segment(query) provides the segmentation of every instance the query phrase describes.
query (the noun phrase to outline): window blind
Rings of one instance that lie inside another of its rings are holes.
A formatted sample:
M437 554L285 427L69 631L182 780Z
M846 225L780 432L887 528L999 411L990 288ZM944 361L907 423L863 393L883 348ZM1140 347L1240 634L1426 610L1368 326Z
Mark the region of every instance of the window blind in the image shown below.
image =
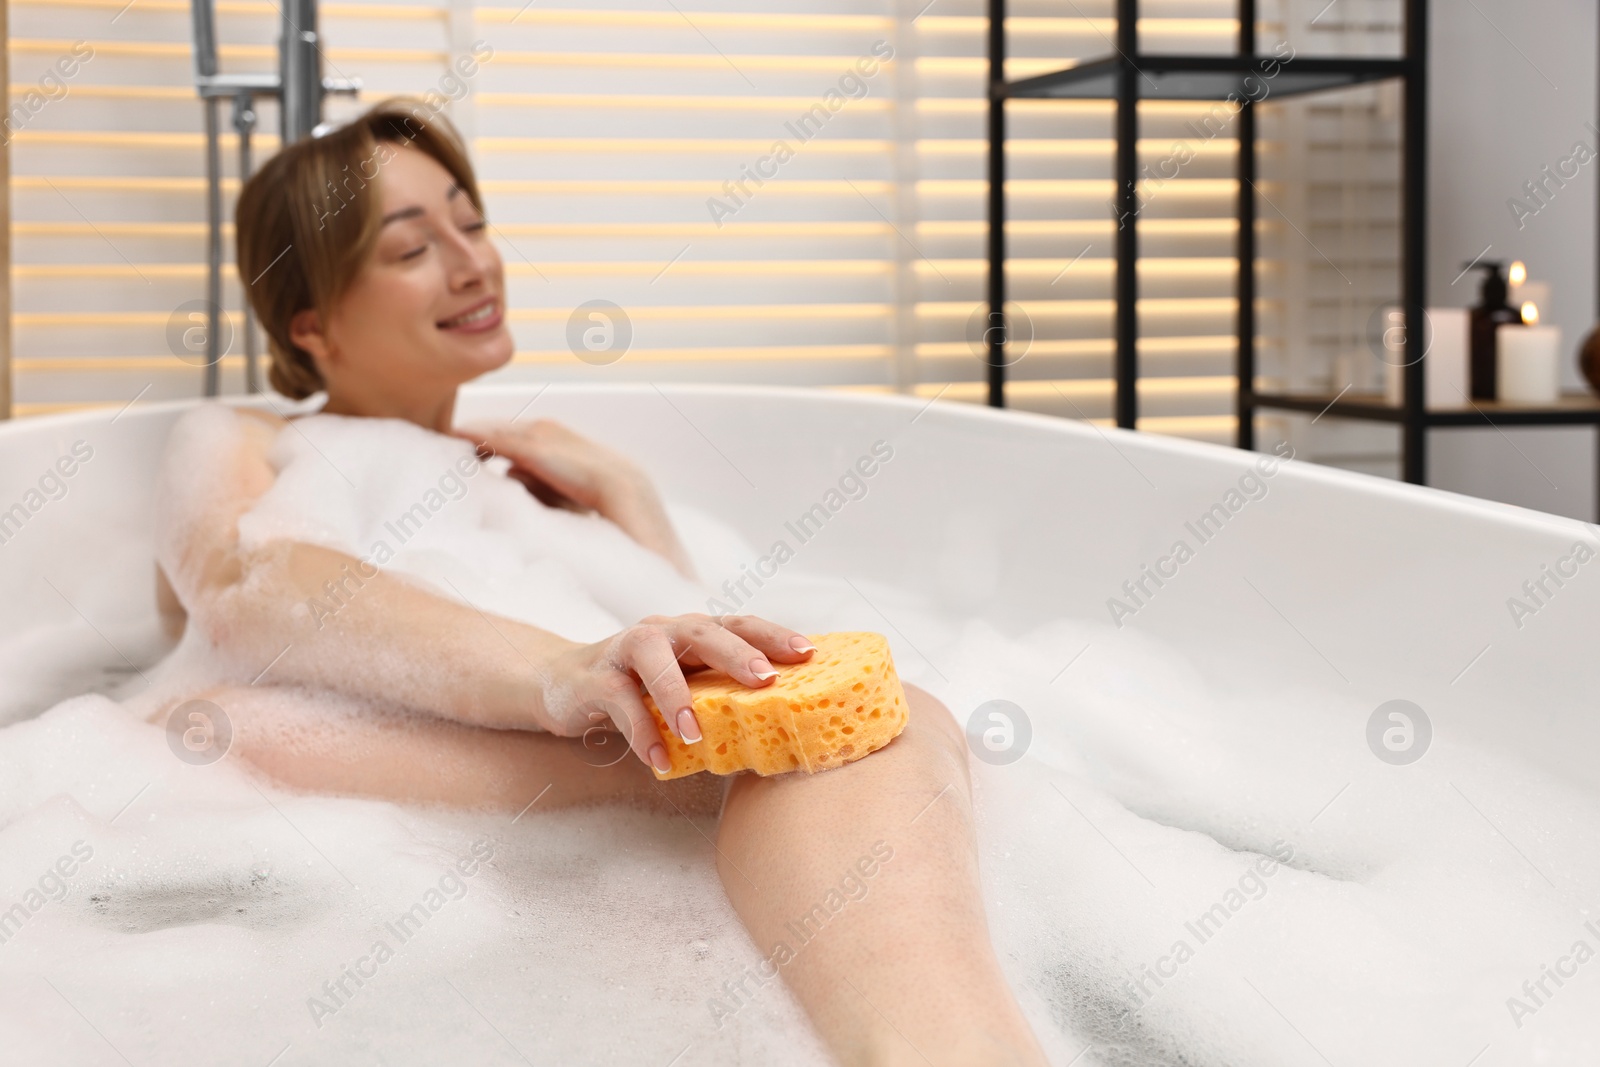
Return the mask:
M516 357L497 380L751 381L981 401L983 370L974 319L984 295L986 18L973 0L851 9L750 0L722 9L598 0L585 5L435 3L323 3L320 19L328 75L362 79L360 99L330 98L326 113L335 121L386 95L438 93L470 141L506 270ZM11 133L17 414L198 394L202 371L172 353L173 310L205 293L202 108L193 91L187 0L12 0L12 103L80 41L94 51L59 93ZM1008 105L1009 291L1035 338L1009 375L1012 406L1110 423L1112 328L1112 106L1107 102L1012 102ZM1140 219L1140 428L1224 441L1233 437L1234 147L1231 131L1195 145L1194 159L1147 197ZM1008 77L1021 77L1109 51L1115 24L1107 3L1011 6ZM1138 27L1146 51L1230 51L1238 34L1231 4L1193 0L1162 5ZM269 70L276 64L277 5L256 0L218 0L222 69ZM1141 161L1157 165L1210 109L1204 104L1153 102L1141 105ZM234 340L221 368L224 391L243 391L240 299L227 228L225 293ZM1286 298L1281 286L1263 305L1263 361L1270 364ZM256 159L276 150L277 109L262 103ZM232 133L223 138L225 215L238 189ZM481 40L493 51L466 77L450 66ZM1292 267L1276 257L1262 262L1263 287ZM1263 235L1286 227L1263 209Z

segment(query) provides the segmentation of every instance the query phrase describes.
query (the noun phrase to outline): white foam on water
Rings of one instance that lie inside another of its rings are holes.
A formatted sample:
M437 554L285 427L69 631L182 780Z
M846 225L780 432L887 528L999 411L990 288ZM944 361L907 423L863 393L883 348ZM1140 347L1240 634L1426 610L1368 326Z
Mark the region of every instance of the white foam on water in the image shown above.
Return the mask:
M338 549L365 559L389 559L382 566L441 593L582 640L598 640L654 612L681 613L700 609L705 596L660 557L639 548L618 527L594 514L530 505L531 497L521 484L505 476L511 461L498 455L480 463L466 440L434 433L403 420L318 415L298 420L279 436L269 458L279 470L275 484L240 521L240 544L247 549L275 540L292 539Z
M803 630L888 629L901 675L941 696L962 720L982 702L1006 698L1028 711L1034 737L1024 758L1002 767L972 760L990 924L1006 973L1058 1064L1559 1064L1600 1061L1600 962L1586 960L1535 1004L1522 988L1600 929L1600 810L1594 797L1441 731L1426 759L1404 768L1381 764L1364 747L1365 707L1266 671L1224 686L1157 641L1094 623L1065 619L1016 636L941 609L915 592L790 569L762 588L749 609ZM578 1062L820 1064L829 1060L794 1000L776 981L718 1027L708 1001L762 957L731 910L714 871L714 822L615 807L494 816L287 792L230 756L208 766L177 760L160 728L141 721L155 698L232 676L191 640L144 684L134 671L101 672L109 659L86 631L39 629L0 647L0 661L30 670L0 701L14 722L0 733L0 1046L12 1062L272 1063ZM480 606L589 640L647 613L697 610L707 595L596 519L542 508L494 461L455 487L440 477L470 452L465 444L399 423L317 417L279 435L279 483L240 525L249 544L292 536L367 556L386 536L395 554L385 569ZM176 509L202 506L207 479L224 476L198 444L228 428L208 413L179 433L164 498ZM711 517L679 508L673 512L703 574L731 573L754 553ZM345 738L351 702L326 698L321 719L292 721L308 742ZM421 500L427 513L404 543L385 527ZM33 716L71 679L105 694L74 697ZM1514 1015L1513 996L1537 1010Z

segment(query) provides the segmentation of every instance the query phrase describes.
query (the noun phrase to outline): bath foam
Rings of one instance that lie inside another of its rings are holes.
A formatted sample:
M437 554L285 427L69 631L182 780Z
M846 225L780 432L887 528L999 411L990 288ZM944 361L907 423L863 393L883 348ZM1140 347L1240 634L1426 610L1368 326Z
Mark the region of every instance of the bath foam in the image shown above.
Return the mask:
M251 550L277 540L297 540L344 552L485 613L516 619L581 642L601 640L648 615L693 613L703 608L709 592L678 573L666 559L632 540L621 528L596 514L582 514L543 506L509 473L510 461L498 455L478 463L468 442L400 420L317 414L299 419L276 438L267 457L277 473L275 482L239 520L240 546ZM336 610L341 604L332 593L323 598L323 610Z
M750 769L763 776L797 770L813 772L843 765L883 747L901 732L908 719L908 707L885 637L873 632L843 632L808 636L818 650L807 663L775 665L780 675L770 686L753 690L719 672L708 671L688 678L694 711L702 729L702 740L692 745L679 741L648 694L644 700L663 736L672 770L656 773L660 781L705 771L723 775Z
M1010 765L971 761L980 861L996 954L1055 1064L1120 1067L1176 1063L1277 1067L1473 1063L1475 1067L1600 1063L1600 965L1591 959L1561 985L1546 977L1581 937L1600 897L1600 801L1450 727L1420 763L1398 768L1374 760L1361 731L1372 702L1330 687L1309 688L1290 658L1259 657L1245 670L1208 666L1131 628L1066 618L1022 634L966 618L927 590L808 572L797 562L760 590L749 610L808 634L871 629L890 617L897 674L943 699L961 721L990 698L1017 702L1034 725L1027 753ZM223 1047L260 1064L374 1062L419 1067L473 1056L485 1063L758 1063L766 1067L822 1067L832 1061L782 980L757 984L769 947L752 942L718 881L714 818L603 807L546 810L549 795L518 817L285 791L252 771L234 752L209 767L181 762L142 712L168 672L196 671L189 693L221 681L199 656L150 668L121 631L83 627L81 649L37 631L0 643L0 698L18 692L8 665L24 663L64 682L85 663L139 664L123 705L91 695L0 730L0 909L10 908L82 837L95 853L0 949L0 1042L12 1063L99 1062L109 1042L136 1062L207 1063ZM495 858L402 945L385 927L437 885L447 866L486 835ZM1187 929L1281 839L1295 851L1204 943ZM477 481L408 544L442 535L481 492ZM397 951L362 987L347 978L380 937ZM62 543L41 568L57 582L85 568ZM753 991L721 1025L709 1006L741 983ZM1507 702L1507 722L1535 721L1551 708ZM728 574L760 553L743 549L699 573ZM578 607L520 596L507 607L561 613ZM476 539L453 549L481 568L489 553ZM149 568L118 576L148 600ZM444 553L395 561L396 572L436 564ZM685 529L686 546L698 562L712 543ZM1168 977L1177 940L1196 950ZM328 453L360 485L371 475ZM311 997L339 1009L313 1018Z

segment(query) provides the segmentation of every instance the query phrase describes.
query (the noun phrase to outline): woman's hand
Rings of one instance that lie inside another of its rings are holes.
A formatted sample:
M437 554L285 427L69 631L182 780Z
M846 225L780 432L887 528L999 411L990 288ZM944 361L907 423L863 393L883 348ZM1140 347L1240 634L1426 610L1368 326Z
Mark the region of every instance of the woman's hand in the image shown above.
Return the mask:
M546 503L551 503L541 487L576 506L605 514L624 496L641 485L648 487L648 480L629 460L578 434L556 421L544 419L521 425L513 424L482 428L458 428L453 434L511 460L513 473Z
M684 667L709 667L755 689L770 684L776 673L771 662L800 663L814 653L814 646L800 633L753 616L712 616L693 614L678 616L652 616L604 641L577 647L557 657L545 687L544 716L546 728L557 735L590 737L593 731L616 729L642 761L664 772L671 767L656 724L643 703L640 685L648 692L675 733L686 743L697 743L702 736L692 708Z

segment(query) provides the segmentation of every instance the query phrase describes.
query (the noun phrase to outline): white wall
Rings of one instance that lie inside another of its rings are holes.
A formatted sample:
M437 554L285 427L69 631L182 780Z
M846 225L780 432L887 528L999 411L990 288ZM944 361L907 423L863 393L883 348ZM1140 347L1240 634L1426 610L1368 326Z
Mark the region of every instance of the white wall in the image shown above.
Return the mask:
M1582 387L1574 354L1596 320L1596 178L1600 159L1592 161L1520 226L1506 204L1511 197L1524 198L1523 184L1571 152L1576 141L1600 150L1597 114L1597 9L1591 0L1433 0L1431 11L1429 190L1429 304L1467 307L1476 301L1475 273L1451 285L1462 265L1492 244L1488 258L1524 259L1532 277L1552 283L1551 321L1561 326L1568 354L1567 387ZM1498 430L1434 430L1430 440L1429 482L1440 487L1590 520L1596 517L1595 429Z

